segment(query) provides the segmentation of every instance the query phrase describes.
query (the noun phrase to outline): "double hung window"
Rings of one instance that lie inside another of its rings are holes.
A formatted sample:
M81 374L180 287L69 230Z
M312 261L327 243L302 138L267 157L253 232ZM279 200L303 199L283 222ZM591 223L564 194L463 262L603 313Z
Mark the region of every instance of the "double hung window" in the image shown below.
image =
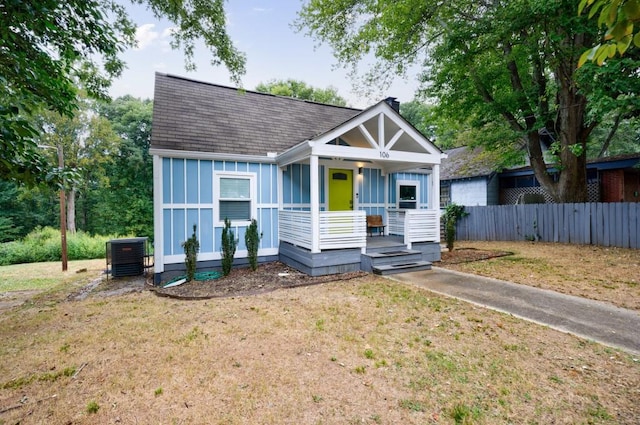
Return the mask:
M221 174L216 177L217 182L218 204L218 221L222 222L227 218L233 222L249 222L254 215L255 201L254 179L253 175L243 174Z

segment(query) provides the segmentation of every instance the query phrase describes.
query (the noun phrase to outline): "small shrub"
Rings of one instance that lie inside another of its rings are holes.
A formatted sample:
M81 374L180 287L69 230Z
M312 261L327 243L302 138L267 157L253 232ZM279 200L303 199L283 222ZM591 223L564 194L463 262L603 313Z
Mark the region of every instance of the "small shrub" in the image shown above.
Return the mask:
M222 267L223 275L226 276L230 273L233 265L234 257L237 245L237 240L231 228L231 223L229 219L225 217L224 223L224 227L222 233Z
M454 243L456 239L456 224L459 219L468 215L468 212L465 212L465 206L459 205L453 203L446 206L442 219L443 218L445 229L445 235L446 245L449 251L453 251L454 247Z
M91 414L93 414L97 413L100 407L96 401L92 400L87 404L86 411Z
M257 268L258 264L258 251L260 239L262 238L262 233L258 233L258 225L256 220L252 219L250 224L247 229L245 235L245 242L248 253L248 257L251 268L254 272Z
M197 263L197 256L200 246L196 234L196 226L194 223L193 228L193 235L181 244L184 250L185 254L185 261L186 269L187 281L192 281L195 275Z

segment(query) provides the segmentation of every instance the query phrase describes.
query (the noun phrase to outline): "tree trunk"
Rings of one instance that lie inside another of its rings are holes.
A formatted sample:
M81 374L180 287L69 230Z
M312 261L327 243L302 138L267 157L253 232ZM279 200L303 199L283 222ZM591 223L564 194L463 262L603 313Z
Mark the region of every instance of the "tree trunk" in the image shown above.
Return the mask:
M587 202L586 149L586 140L593 127L585 124L585 114L587 103L586 97L579 93L574 79L577 64L570 57L560 61L554 71L557 87L557 100L558 110L555 125L556 142L559 144L558 161L556 165L558 176L555 180L547 172L539 147L539 137L530 133L528 138L529 154L534 173L541 185L551 196L555 202L562 203ZM566 44L581 43L582 39L579 35L577 40L565 40Z
M67 220L67 231L70 233L76 233L75 209L76 190L72 188L68 191L67 196L67 212L66 216Z

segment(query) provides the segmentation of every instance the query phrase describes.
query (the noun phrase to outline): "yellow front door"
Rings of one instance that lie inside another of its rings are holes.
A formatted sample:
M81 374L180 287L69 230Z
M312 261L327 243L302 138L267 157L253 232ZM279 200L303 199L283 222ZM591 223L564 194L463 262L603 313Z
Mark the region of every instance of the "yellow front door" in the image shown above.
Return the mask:
M341 169L329 169L328 198L328 211L344 211L353 210L353 170Z

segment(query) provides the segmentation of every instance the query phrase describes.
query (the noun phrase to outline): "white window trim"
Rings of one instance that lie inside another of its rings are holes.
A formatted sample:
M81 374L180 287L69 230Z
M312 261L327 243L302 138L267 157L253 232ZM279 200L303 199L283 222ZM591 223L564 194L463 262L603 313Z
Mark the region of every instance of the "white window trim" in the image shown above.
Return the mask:
M215 226L224 226L224 220L219 220L220 210L220 178L244 178L249 179L251 210L251 217L247 220L231 220L231 226L245 226L250 224L252 218L257 218L257 179L255 173L224 171L214 171L214 219Z
M420 180L397 180L396 185L396 208L401 210L400 205L401 200L400 197L400 186L414 186L416 191L416 197L415 201L416 209L420 208Z

